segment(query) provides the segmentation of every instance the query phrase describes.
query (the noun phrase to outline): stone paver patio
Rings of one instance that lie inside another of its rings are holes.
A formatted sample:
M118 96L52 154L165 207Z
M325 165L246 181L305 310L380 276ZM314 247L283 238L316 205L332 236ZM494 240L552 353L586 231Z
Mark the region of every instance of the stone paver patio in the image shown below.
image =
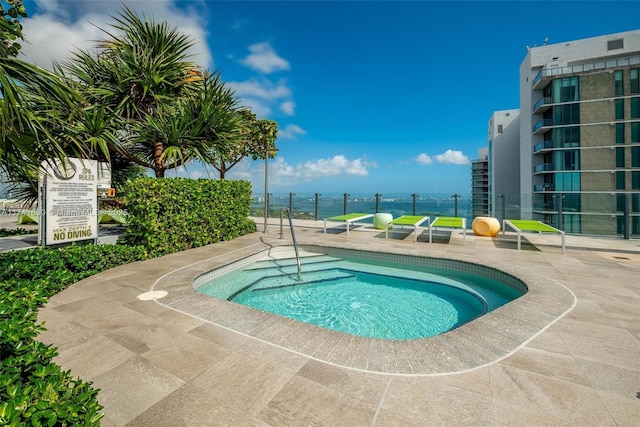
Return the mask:
M59 348L58 364L100 389L99 399L104 408L103 426L303 426L314 425L339 426L511 425L635 426L640 421L640 241L567 236L567 254L561 255L557 235L527 236L531 244L517 252L514 234L494 239L467 235L464 245L460 235L425 243L426 231L416 243L408 233L392 233L390 240L369 225L358 227L349 236L335 228L323 235L321 221L295 221L299 243L449 258L501 267L522 277L532 288L527 295L489 314L494 316L471 324L409 348L373 340L366 341L343 334L322 333L293 322L197 294L187 285L203 269L221 265L263 247L282 244L274 219L267 234L259 232L235 240L116 268L78 282L54 297L39 312L48 329L40 339ZM170 292L164 299L144 300L138 296L161 289ZM526 329L526 334L502 332ZM491 329L502 333L485 335Z

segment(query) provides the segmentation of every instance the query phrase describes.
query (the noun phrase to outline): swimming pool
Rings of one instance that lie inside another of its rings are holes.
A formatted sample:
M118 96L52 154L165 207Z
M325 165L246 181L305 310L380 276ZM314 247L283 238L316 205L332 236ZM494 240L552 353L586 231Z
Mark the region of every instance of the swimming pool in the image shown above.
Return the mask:
M346 251L334 248L307 248L303 251L301 274L299 278L292 247L279 247L202 275L193 282L194 288L201 293L321 327L354 335L372 338L403 340L431 337L449 331L469 322L523 295L527 288L520 280L496 270L458 261L419 257L388 256L377 260L375 254L364 251Z

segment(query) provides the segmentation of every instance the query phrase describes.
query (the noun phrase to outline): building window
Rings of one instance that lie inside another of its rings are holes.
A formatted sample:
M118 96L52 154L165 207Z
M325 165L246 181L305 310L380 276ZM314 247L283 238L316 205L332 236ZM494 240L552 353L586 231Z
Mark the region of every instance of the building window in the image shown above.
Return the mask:
M630 98L630 118L640 118L640 97Z
M615 70L614 83L614 95L618 96L624 94L623 85L623 71L621 70L617 70L616 72Z
M616 184L616 189L624 190L625 188L625 172L623 171L617 171L619 172L615 172Z
M550 132L545 133L545 141L553 141L555 147L559 148L568 147L576 147L580 146L580 127L571 127L555 128Z
M615 101L615 119L620 120L624 119L624 100L622 99L618 99L616 100Z
M636 142L640 142L640 122L633 122L630 124L631 128L631 141L632 143Z
M621 148L616 148L616 167L619 168L624 168L625 164L625 152L624 148L619 147Z
M640 147L636 146L632 147L631 148L631 166L635 168L640 166Z
M571 102L575 102L579 101L579 79L576 75L576 77L572 77L557 79L553 81L552 86L552 97L554 103Z
M615 130L616 134L615 136L616 140L616 144L624 144L625 142L625 134L624 136L625 131L625 127L624 123L616 123L615 126Z
M562 105L553 107L553 125L559 125L576 124L580 123L580 117L579 104L570 104L566 105Z
M640 86L639 71L640 69L636 68L630 70L630 93L633 94L640 94Z
M499 133L503 133L503 126L502 124L498 124L497 132Z
M580 191L580 173L576 172L561 172L554 174L555 178L554 186L556 191Z
M640 189L640 172L638 171L634 171L631 173L632 177L632 189L636 190Z

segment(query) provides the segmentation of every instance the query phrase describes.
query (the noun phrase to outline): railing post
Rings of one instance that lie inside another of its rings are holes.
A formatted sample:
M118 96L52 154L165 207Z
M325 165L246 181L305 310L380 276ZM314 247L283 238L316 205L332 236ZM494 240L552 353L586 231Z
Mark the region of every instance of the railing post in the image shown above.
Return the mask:
M418 195L414 193L414 194L411 195L412 199L412 215L415 216L416 216L416 198Z
M349 194L345 193L343 195L343 214L346 215L347 213L347 199L349 196Z
M624 240L630 240L631 236L631 230L632 226L631 221L631 205L632 207L631 198L631 194L626 194L625 200L624 211Z
M318 206L319 200L319 196L322 194L316 193L315 194L315 205L314 218L317 222L319 216L318 213L319 211Z
M285 210L285 208L281 208L280 211L280 239L283 239L283 233L284 235L283 228L283 213Z
M293 196L295 196L295 193L289 193L289 211L293 217Z
M454 198L454 217L457 217L458 215L458 198L462 196L461 195L456 193L451 196L452 197Z
M376 201L375 204L375 213L378 213L379 211L379 200L381 196L381 194L376 193L375 196Z
M563 210L563 202L564 196L563 194L559 194L557 195L558 199L558 229L564 231Z

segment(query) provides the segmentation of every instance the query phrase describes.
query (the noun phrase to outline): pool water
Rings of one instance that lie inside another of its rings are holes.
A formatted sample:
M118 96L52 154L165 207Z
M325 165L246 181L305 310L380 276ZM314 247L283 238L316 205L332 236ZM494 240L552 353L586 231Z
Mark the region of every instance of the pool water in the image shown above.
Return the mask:
M195 284L199 292L300 321L350 334L373 338L405 340L430 337L456 328L522 295L510 287L486 278L471 276L450 271L435 273L392 263L369 263L354 259L309 253L302 253L301 272L299 277L295 258L263 259L235 269L214 279Z

